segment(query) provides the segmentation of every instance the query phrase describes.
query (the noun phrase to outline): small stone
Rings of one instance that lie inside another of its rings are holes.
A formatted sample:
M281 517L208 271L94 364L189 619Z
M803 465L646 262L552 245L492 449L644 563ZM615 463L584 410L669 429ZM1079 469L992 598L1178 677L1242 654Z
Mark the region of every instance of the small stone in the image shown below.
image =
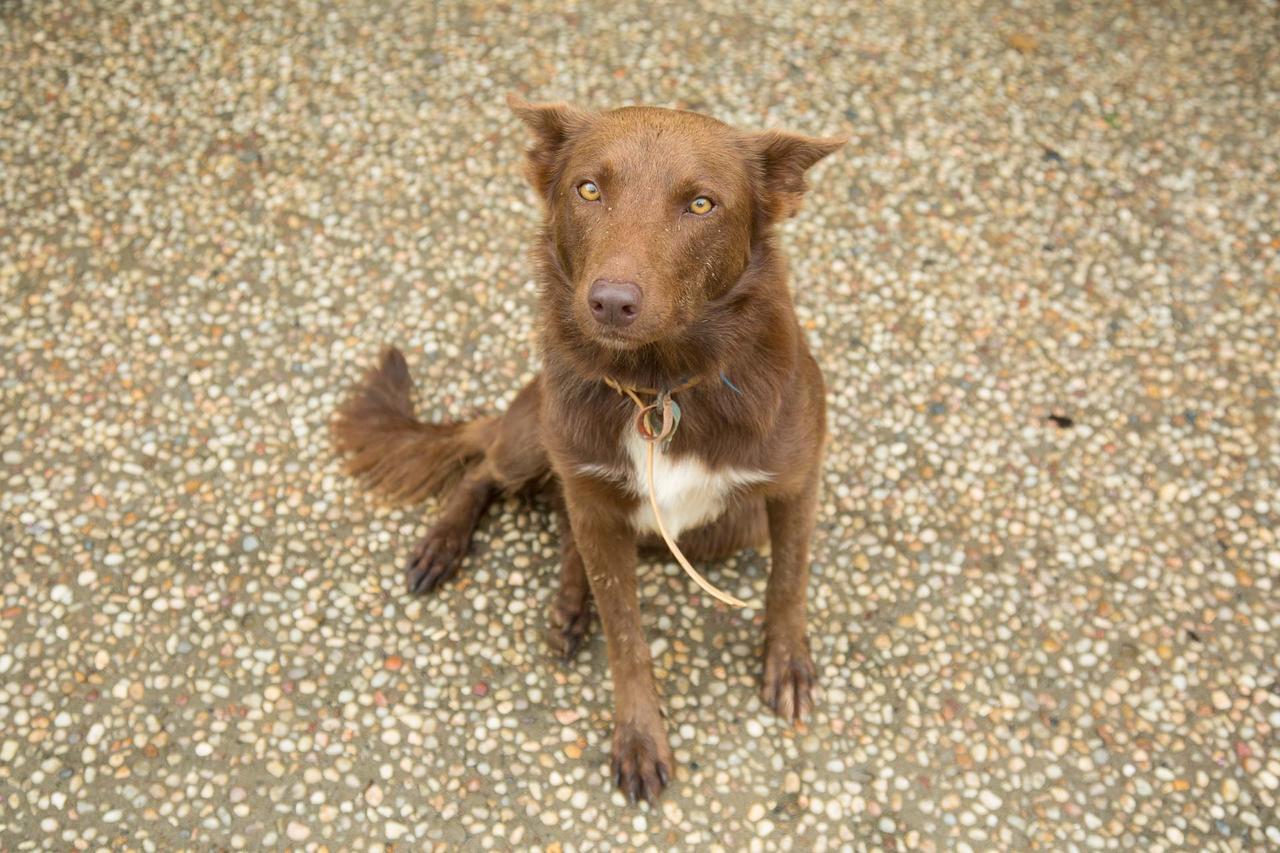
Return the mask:
M1038 43L1037 39L1030 35L1025 33L1016 33L1008 35L1006 39L1009 46L1018 52L1024 54L1030 54L1035 52L1038 47Z
M290 821L287 826L286 833L289 839L297 842L301 842L306 840L310 837L311 831L307 825L297 821Z

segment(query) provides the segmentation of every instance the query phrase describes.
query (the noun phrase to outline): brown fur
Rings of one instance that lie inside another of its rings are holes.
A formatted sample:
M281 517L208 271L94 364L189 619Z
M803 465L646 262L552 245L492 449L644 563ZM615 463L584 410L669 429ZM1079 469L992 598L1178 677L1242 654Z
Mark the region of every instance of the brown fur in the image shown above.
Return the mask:
M693 559L711 559L769 539L773 566L766 593L764 699L789 720L809 712L815 672L808 650L805 614L809 541L814 525L825 429L824 382L798 327L773 226L799 209L806 169L843 143L773 131L750 134L693 113L642 107L592 113L560 104L534 105L512 98L512 107L534 133L526 173L545 204L544 226L534 251L541 284L538 324L545 368L503 415L462 424L426 425L412 417L408 371L400 354L390 349L335 417L335 441L352 471L383 496L412 501L456 482L437 521L408 561L408 585L415 592L428 592L456 572L481 513L496 494L544 484L556 500L563 544L561 584L550 614L550 642L566 658L579 649L589 624L589 600L594 597L604 630L614 684L615 724L612 771L616 782L631 798L655 798L676 769L665 734L641 624L635 574L637 550L656 541L632 528L631 516L641 499L610 477L590 472L631 470L622 440L634 414L634 404L602 383L606 376L635 387L668 388L698 380L676 397L686 414L666 453L671 460L697 459L712 473L731 467L766 472L768 481L738 488L718 518L680 535L680 544ZM588 307L590 286L597 280L632 283L644 296L635 322L619 327L596 321ZM694 196L713 200L712 212L698 216L687 207ZM589 200L578 191L584 180L597 186L600 198ZM719 379L730 375L736 391Z
M346 472L360 478L366 488L393 503L413 503L439 493L456 481L463 471L483 455L490 442L489 436L496 417L461 423L429 424L414 418L411 397L412 385L405 359L396 349L386 349L379 366L367 372L362 384L341 407L334 421L334 445L346 458Z

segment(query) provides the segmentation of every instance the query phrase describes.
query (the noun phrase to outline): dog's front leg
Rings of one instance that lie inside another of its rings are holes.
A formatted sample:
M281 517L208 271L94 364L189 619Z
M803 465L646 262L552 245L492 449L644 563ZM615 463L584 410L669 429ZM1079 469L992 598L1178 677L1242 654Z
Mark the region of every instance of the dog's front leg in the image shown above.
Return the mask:
M809 544L815 527L819 473L816 467L796 493L771 497L766 500L771 540L771 569L766 592L765 661L762 699L777 713L787 720L799 721L812 710L812 695L817 673L810 655L806 632L806 611L809 570Z
M569 518L578 551L582 558L604 632L614 691L614 730L611 771L615 783L629 799L654 801L671 778L675 765L666 735L653 678L649 648L643 634L638 597L636 571L637 551L636 536L622 508L600 492L596 483L568 481L565 486Z

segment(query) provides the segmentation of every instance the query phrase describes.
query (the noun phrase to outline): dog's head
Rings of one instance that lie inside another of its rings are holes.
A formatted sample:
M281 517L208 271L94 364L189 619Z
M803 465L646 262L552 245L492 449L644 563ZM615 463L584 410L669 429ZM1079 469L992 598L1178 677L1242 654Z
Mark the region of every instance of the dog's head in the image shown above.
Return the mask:
M595 114L563 104L531 104L511 96L509 105L534 133L525 173L545 203L549 259L562 286L550 294L557 317L574 327L578 338L610 352L632 351L678 337L730 291L751 263L753 246L767 237L772 224L796 212L806 186L803 175L812 165L841 146L844 140L815 138L775 131L747 133L700 114L659 108L629 107Z

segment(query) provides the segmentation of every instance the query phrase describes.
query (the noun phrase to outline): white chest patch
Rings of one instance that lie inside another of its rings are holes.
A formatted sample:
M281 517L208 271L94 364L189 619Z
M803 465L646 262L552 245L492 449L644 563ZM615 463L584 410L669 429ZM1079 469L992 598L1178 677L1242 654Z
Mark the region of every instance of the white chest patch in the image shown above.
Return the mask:
M698 457L687 455L674 460L655 448L654 469L657 502L668 533L675 539L682 532L714 520L723 511L727 498L738 488L771 480L773 476L764 471L734 468L723 468L712 472ZM649 498L647 460L648 444L629 427L625 432L625 447L630 463L629 470L619 470L597 465L583 465L579 472L623 483L628 490L642 500L632 517L632 523L637 531L659 533Z

